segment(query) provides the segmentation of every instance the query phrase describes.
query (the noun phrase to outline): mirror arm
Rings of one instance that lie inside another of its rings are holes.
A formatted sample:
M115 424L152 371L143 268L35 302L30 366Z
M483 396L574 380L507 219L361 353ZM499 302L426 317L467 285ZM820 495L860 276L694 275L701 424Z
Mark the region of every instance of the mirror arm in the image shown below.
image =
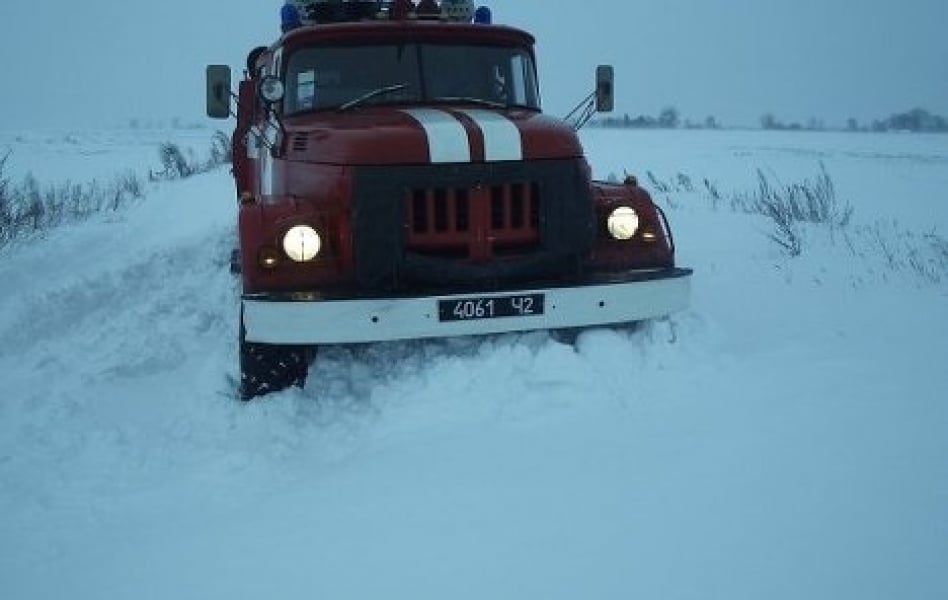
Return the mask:
M273 124L277 127L278 137L271 143L266 135L261 135L261 141L274 156L275 158L279 147L287 137L285 126L282 119L272 103L265 103L265 108L268 125Z
M231 117L238 118L239 106L240 104L239 95L230 90L227 91L234 102L233 106L230 110Z
M570 122L574 130L578 131L589 121L596 112L595 106L596 92L595 90L588 95L572 110L564 117L564 121Z
M271 108L272 114L275 121L278 127L279 133L279 141L281 145L285 142L287 136L285 128L283 121L281 117L275 110L276 109Z

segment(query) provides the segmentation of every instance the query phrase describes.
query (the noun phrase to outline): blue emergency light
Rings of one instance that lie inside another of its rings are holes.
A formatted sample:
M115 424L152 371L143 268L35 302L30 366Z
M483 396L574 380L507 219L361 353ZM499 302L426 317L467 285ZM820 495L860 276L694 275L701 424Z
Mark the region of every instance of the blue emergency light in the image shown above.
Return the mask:
M492 14L490 9L486 6L481 6L476 9L474 17L474 22L478 24L484 24L488 25L492 23Z
M281 7L281 28L284 33L303 26L300 13L297 7L288 1Z

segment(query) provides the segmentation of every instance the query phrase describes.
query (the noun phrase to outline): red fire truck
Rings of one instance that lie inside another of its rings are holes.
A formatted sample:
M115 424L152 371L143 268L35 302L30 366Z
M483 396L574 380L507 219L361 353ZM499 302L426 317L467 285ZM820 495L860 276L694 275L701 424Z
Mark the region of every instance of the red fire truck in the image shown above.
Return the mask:
M662 211L632 177L621 183L594 182L573 124L541 112L533 36L519 29L490 23L489 12L455 11L459 2L397 2L302 2L302 18L271 45L253 50L235 95L228 66L208 66L208 115L227 118L236 97L233 167L238 200L239 244L234 263L242 278L239 339L242 398L247 399L304 382L316 346L580 327L639 321L666 315L687 306L691 270L676 267L671 229ZM612 105L612 68L599 67L595 90L580 107L580 121Z

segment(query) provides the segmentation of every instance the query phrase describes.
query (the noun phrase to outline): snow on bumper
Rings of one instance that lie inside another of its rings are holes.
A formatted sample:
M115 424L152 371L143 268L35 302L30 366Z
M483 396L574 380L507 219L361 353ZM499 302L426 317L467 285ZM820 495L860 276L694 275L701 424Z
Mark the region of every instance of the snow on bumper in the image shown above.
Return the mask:
M243 298L243 321L247 341L276 344L360 343L406 339L459 336L545 329L583 327L637 321L666 315L687 307L689 298L691 270L671 269L666 271L628 274L623 280L584 284L570 287L542 287L498 292L367 299L293 299L248 295ZM512 316L466 318L463 312L451 320L443 320L445 301L460 300L471 306L494 299L498 300L542 295L542 312Z

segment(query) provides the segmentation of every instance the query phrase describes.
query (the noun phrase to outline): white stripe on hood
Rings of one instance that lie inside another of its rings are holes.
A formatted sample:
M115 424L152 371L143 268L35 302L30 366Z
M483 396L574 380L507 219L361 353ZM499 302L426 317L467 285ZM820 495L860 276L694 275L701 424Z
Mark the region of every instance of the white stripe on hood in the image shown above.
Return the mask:
M440 110L423 108L403 109L403 111L419 122L425 130L429 149L429 155L431 163L449 163L472 162L470 142L467 132L463 125L459 120L448 113Z
M486 162L503 161L518 161L523 159L523 146L520 130L515 123L503 115L493 111L478 109L459 109L458 112L465 114L477 124L484 136L485 158Z

